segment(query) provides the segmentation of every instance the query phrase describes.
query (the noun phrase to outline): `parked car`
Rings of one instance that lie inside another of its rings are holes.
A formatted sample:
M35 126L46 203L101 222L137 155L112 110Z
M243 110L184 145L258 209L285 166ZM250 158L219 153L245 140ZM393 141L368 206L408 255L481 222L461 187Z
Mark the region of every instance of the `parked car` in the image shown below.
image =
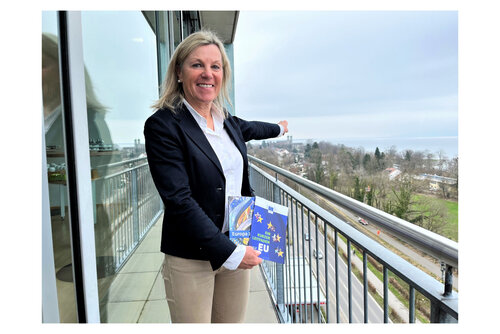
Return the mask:
M358 217L358 222L362 224L363 225L368 225L368 222L362 218L360 217Z
M323 258L323 254L321 250L317 250L319 251L317 253L315 248L313 251L313 256L319 259L322 259Z

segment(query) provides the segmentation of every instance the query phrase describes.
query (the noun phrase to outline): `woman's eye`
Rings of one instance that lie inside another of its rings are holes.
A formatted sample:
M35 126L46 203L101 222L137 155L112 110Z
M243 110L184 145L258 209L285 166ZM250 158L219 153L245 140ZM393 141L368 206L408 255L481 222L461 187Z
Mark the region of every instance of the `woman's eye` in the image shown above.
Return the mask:
M212 69L216 70L220 70L221 67L218 65L214 65L213 64Z

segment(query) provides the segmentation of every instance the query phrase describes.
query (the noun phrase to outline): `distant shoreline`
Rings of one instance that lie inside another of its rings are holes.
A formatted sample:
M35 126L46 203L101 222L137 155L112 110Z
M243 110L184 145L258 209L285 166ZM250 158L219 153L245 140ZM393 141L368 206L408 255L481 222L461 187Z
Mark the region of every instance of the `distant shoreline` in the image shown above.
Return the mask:
M292 138L294 143L309 143L325 141L335 145L344 145L355 149L361 147L363 147L366 152L374 152L377 146L381 152L387 151L392 146L396 147L397 152L401 152L406 150L421 151L427 151L435 156L441 149L449 160L458 156L458 137L454 136L450 136L448 137L412 137L408 138L402 137L372 138L326 138L298 139ZM286 141L288 136L282 136L284 137L268 140L269 142L276 141ZM259 143L262 141L253 141L250 143Z

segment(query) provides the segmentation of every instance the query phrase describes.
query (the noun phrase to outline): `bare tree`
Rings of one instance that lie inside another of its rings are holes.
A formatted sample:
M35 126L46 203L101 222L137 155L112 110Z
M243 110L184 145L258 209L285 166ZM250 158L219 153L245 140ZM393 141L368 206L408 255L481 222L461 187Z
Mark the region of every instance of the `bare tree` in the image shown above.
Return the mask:
M443 150L439 150L437 153L438 160L437 165L439 171L441 174L446 167L447 163L447 157L444 151Z
M415 217L412 218L412 222L419 226L435 233L442 234L443 230L447 224L449 217L448 210L445 205L441 202L431 198L427 197L421 197L418 202L418 210Z

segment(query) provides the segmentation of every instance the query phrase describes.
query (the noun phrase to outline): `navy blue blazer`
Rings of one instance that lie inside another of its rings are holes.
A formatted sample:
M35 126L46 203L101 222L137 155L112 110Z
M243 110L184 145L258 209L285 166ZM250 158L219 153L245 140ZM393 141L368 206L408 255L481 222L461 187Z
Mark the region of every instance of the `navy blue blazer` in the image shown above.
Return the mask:
M161 248L162 253L189 259L209 260L213 270L220 268L236 247L222 231L225 208L225 178L219 161L205 135L187 108L183 105L174 113L168 109L160 109L147 119L144 130L146 151L152 178L165 206L162 231ZM242 196L254 196L249 182L247 152L245 142L254 139L263 139L277 137L281 131L279 125L264 122L248 121L229 115L224 122L224 127L241 154L244 162L242 189Z

